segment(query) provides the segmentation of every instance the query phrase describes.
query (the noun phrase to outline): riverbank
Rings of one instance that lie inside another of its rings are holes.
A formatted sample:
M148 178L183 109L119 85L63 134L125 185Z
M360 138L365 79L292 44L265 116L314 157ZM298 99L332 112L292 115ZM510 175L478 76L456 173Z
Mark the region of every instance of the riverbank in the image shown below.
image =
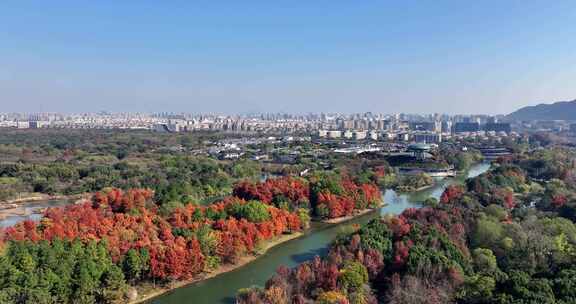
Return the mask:
M137 287L139 295L137 299L127 302L130 304L144 303L152 299L176 289L189 285L200 282L237 269L248 264L256 259L260 256L265 254L269 249L286 242L300 237L305 234L302 232L297 232L286 235L283 235L273 240L265 242L262 248L259 249L256 253L243 256L236 264L227 264L223 265L213 272L201 274L197 277L189 280L181 281L170 284L170 286L154 287L141 286L140 288ZM141 296L140 293L144 293Z
M320 222L331 224L338 224L349 221L356 218L371 212L379 210L383 205L376 208L370 208L359 211L356 213L352 215L341 217L330 219L324 220Z
M15 205L28 203L31 202L45 201L52 200L77 200L87 198L92 194L88 193L84 193L71 195L51 195L38 193L36 194L27 196L15 199L0 201L0 206L4 205L15 204Z
M433 184L423 186L418 188L404 187L398 187L394 189L396 191L400 193L408 194L412 193L419 192L432 188L437 185L435 184L437 183L431 183Z

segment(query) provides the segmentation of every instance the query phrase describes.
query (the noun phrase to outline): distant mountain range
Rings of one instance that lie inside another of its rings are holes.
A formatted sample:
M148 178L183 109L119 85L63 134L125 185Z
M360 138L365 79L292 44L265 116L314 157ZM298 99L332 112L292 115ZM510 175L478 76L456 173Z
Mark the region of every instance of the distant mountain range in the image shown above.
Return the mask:
M507 114L507 118L518 120L576 120L576 99L572 101L564 101L558 102L551 104L541 104L534 106L530 106L524 107L508 115Z

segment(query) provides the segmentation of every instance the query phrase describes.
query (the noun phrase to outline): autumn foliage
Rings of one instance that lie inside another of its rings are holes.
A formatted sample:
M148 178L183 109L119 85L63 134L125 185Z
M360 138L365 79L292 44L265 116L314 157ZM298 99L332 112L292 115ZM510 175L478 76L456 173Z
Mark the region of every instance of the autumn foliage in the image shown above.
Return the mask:
M442 203L447 204L453 202L453 201L461 198L461 197L464 193L464 189L462 186L456 185L449 185L445 190L441 196L440 201Z
M237 197L247 200L258 200L277 207L292 210L299 208L305 208L312 209L315 215L321 218L336 218L351 215L357 210L376 207L381 201L381 194L379 189L374 183L355 183L353 179L346 175L339 176L335 175L324 175L320 177L312 177L310 182L305 180L292 177L273 178L260 183L242 182L235 187L233 194Z
M205 205L175 201L157 203L157 193L149 189L127 189L108 188L95 194L87 201L58 208L48 208L39 221L27 220L0 231L0 247L15 248L20 245L51 251L61 243L76 247L97 245L110 262L109 270L119 284L107 289L115 290L115 297L122 299L122 289L125 283L135 285L145 281L162 282L191 279L202 273L212 271L224 264L235 264L243 257L256 251L261 242L269 241L281 235L300 231L309 226L310 214L315 214L322 218L336 218L351 215L356 211L378 206L382 198L378 187L371 183L358 183L348 176L332 174L327 178L319 180L290 177L277 178L258 183L242 182L236 185L231 196L227 196L216 202ZM299 278L330 290L339 288L356 289L364 283L355 281L360 277L376 274L383 265L383 256L376 250L361 251L355 252L364 264L345 265L322 261L300 271ZM275 302L279 299L288 299L289 295L279 286L271 286L262 296L269 302ZM319 298L328 301L346 299L342 294L327 292ZM307 291L293 299L295 303L302 303ZM109 282L96 278L94 282L105 285ZM14 258L12 262L19 268L18 258Z
M258 200L270 204L277 204L281 202L287 202L296 207L308 207L309 201L309 192L308 183L303 179L291 177L281 177L277 178L270 178L263 182L259 183L254 183L247 181L241 182L234 188L233 195L246 200Z
M325 258L317 257L294 268L279 267L276 273L266 284L265 289L253 288L242 290L237 297L237 303L243 304L266 303L378 303L377 295L369 286L381 286L383 291L387 289L390 295L381 294L380 297L392 297L392 293L400 292L402 278L407 275L415 275L421 278L419 282L431 289L440 288L433 285L439 282L448 288L455 288L463 283L461 271L468 268L470 264L470 254L466 245L466 233L463 223L464 219L460 209L446 210L423 208L421 209L408 209L400 216L375 219L343 240L336 241ZM281 296L282 302L266 302L271 294ZM445 298L439 297L435 303L441 303ZM394 278L399 281L394 284ZM403 292L413 292L408 289Z
M219 261L232 263L245 253L252 252L258 242L270 239L282 234L301 230L302 224L297 214L266 205L260 211L266 213L264 221L254 222L228 214L232 207L239 208L248 204L245 200L232 198L207 206L188 205L175 211L170 217L164 218L157 213L155 207L146 208L152 197L152 192L144 189L135 189L124 191L117 189L111 189L107 191L96 193L90 202L59 208L48 209L40 222L25 221L5 230L3 240L7 241L12 240L16 241L29 240L35 242L42 240L67 239L79 239L84 242L105 240L114 261L121 261L130 249L138 250L145 249L149 256L149 272L146 276L152 278L172 280L191 278L206 268L207 253L213 253ZM204 244L212 240L214 249ZM254 207L263 203L253 202ZM208 233L200 235L201 230Z

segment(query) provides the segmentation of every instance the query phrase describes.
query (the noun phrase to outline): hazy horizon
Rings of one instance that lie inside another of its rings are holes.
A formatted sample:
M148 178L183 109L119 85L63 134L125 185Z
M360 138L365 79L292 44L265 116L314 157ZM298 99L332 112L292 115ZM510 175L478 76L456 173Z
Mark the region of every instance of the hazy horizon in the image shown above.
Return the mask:
M390 113L507 114L523 106L573 100L576 94L572 79L576 79L576 29L572 23L576 16L576 3L572 1L496 1L466 2L454 1L383 3L338 3L323 1L278 4L260 1L210 3L113 1L84 2L66 1L5 1L0 6L0 112L129 112L246 113L254 112L323 113Z

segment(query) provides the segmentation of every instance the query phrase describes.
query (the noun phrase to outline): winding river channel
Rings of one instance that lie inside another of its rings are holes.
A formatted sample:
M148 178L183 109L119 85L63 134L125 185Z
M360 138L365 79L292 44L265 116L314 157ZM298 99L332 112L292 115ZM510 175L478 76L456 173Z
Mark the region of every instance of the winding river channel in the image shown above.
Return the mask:
M342 224L331 224L313 223L312 228L302 237L278 245L272 248L265 254L249 264L230 272L224 273L213 278L176 289L152 300L148 303L157 304L176 304L189 303L225 304L234 303L234 297L238 289L256 285L263 286L268 278L273 275L278 266L283 265L293 267L300 263L311 259L316 255L323 255L327 253L329 244L333 241L342 229ZM436 198L440 197L446 187L451 184L463 182L466 178L474 177L488 170L490 165L486 163L475 164L468 172L457 177L440 180L432 187L421 191L409 194L399 194L392 190L383 191L383 199L386 205L375 211L347 222L346 224L356 223L361 225L382 214L398 214L407 208L414 207L418 208L425 199L431 196Z

